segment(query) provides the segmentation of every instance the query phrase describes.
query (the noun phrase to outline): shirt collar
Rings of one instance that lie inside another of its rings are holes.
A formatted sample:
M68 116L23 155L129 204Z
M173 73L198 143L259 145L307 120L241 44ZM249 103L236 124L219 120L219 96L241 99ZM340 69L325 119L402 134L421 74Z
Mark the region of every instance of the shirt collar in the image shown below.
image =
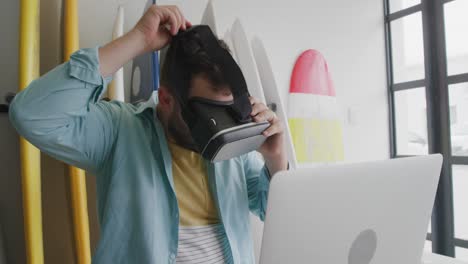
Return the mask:
M146 101L138 105L136 112L136 114L140 114L141 113L145 110L149 108L154 110L156 107L159 101L158 99L158 95L157 91L153 91L153 92L150 98Z

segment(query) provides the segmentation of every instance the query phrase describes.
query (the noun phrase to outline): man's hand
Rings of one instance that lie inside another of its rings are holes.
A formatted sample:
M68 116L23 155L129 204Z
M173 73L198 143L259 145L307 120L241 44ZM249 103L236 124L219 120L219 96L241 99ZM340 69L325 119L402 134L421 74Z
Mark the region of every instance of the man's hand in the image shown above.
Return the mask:
M106 77L114 73L128 61L144 53L161 49L169 43L173 35L176 35L179 30L184 30L192 25L185 19L183 15L176 6L160 6L152 5L145 13L133 29L121 37L107 44L99 49L99 53L100 71L102 76Z
M253 97L249 97L252 107L252 111L251 115L254 121L257 122L268 121L270 124L269 128L262 133L267 137L268 137L264 144L257 150L263 155L267 167L272 176L279 171L287 169L287 157L284 144L284 127L282 123L273 111L272 111L264 104L255 98Z
M145 43L145 50L148 51L159 50L168 44L172 36L176 35L179 30L185 30L192 25L188 20L187 21L177 6L160 6L152 5L138 22L134 29L144 35Z

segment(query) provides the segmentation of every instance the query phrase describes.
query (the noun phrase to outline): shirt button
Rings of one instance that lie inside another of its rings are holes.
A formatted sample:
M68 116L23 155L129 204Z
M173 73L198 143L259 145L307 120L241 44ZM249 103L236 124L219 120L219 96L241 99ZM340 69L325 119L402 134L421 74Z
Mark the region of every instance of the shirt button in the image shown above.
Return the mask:
M177 214L176 212L175 217L178 218L179 216L178 212Z
M171 262L174 262L175 258L175 254L173 252L172 254L171 252L170 257Z

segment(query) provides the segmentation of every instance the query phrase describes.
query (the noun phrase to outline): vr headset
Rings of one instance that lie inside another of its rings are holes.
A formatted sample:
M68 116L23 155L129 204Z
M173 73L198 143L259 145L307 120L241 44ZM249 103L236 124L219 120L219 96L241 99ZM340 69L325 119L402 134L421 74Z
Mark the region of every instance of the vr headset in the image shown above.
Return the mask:
M254 123L250 116L252 109L249 99L249 94L244 77L239 67L227 50L221 46L217 38L207 25L198 25L185 31L181 31L173 38L169 47L162 55L164 62L164 68L169 79L170 85L177 90L175 95L181 106L182 117L188 126L199 152L206 159L212 162L226 160L258 149L267 138L261 133L269 126L269 122ZM187 54L193 54L195 50L203 53L204 58L217 65L225 81L229 86L233 95L234 101L215 101L199 97L188 97L190 83L192 76L187 70Z

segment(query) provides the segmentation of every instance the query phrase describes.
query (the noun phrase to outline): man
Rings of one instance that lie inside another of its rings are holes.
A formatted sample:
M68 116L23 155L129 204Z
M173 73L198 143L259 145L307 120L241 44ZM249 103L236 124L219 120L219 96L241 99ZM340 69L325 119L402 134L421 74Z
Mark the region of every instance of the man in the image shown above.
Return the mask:
M202 159L194 149L190 132L181 115L181 107L175 96L177 92L165 75L164 64L159 91L147 102L136 106L118 102L107 102L99 100L114 72L136 56L150 51L159 50L170 43L172 36L191 26L177 7L152 5L133 29L122 37L99 48L79 50L71 56L70 61L59 66L30 84L28 88L17 95L11 105L10 118L19 133L45 153L95 174L97 178L98 206L101 237L92 263L254 263L253 250L249 220L249 210L264 219L270 175L287 168L287 161L283 143L283 127L275 114L255 98L251 98L253 120L258 122L268 120L271 125L264 133L268 138L258 151L263 155L264 163L253 153L213 164ZM190 86L187 90L189 97L197 96L219 101L229 101L234 99L229 87L216 70L216 65L209 62L197 63L199 52L193 51L192 63Z

